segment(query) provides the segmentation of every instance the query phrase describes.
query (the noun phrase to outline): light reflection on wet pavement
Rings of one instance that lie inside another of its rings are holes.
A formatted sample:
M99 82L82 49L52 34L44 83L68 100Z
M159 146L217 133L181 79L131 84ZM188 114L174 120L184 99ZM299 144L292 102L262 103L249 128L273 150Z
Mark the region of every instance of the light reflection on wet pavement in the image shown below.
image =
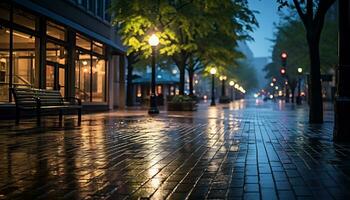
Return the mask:
M349 199L350 177L350 146L332 143L332 111L326 111L325 123L321 125L308 125L306 108L277 103L248 101L237 101L230 104L210 107L206 104L200 105L198 112L162 112L159 116L151 117L144 115L148 111L116 112L84 115L81 128L74 126L75 117L66 117L64 127L58 127L57 117L47 117L41 128L36 127L34 120L25 119L20 126L13 126L14 121L0 121L0 199L137 199L141 198L162 199L295 199L303 198L316 199Z

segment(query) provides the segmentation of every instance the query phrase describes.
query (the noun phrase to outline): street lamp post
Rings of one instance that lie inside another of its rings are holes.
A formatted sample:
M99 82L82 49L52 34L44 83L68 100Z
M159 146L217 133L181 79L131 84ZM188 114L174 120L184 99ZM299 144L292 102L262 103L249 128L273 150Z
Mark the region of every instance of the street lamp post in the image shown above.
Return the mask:
M240 85L236 83L234 86L235 90L238 91L239 91L240 86L238 86ZM240 93L236 93L235 95L235 99L240 99L241 97Z
M271 82L270 85L272 89L272 96L273 98L271 99L275 100L275 97L274 84L275 86L274 82Z
M284 87L285 85L285 102L288 103L289 103L290 94L289 91L289 87L288 83L289 85L287 78L285 81Z
M231 81L229 82L231 94L231 98L230 98L232 102L234 99L234 85L235 85L234 81Z
M222 86L221 91L221 95L222 97L226 96L225 84L225 80L228 78L225 76L220 76L219 79L221 80Z
M221 91L221 96L219 100L220 103L229 103L230 101L228 97L226 95L225 82L227 78L226 76L220 76L219 78L221 82L222 86Z
M216 105L215 100L215 95L214 88L215 90L214 86L215 87L214 83L215 85L215 80L216 68L211 68L210 73L212 76L212 82L211 97L211 104L209 105L214 106Z
M301 105L302 104L301 93L301 77L303 70L303 69L299 67L297 70L298 72L298 95L296 101L298 105Z
M276 86L277 79L273 77L272 80L272 88L273 86L277 87L279 86ZM275 95L275 91L276 90L272 89L273 91L273 95L272 93L273 97L273 100L276 101ZM270 83L270 85L271 85L271 84Z
M149 38L149 43L152 48L152 59L151 63L152 67L151 84L151 90L150 103L150 107L148 113L151 114L158 114L159 112L157 105L156 88L156 68L155 64L156 48L159 43L159 39L155 34L151 34L153 35Z

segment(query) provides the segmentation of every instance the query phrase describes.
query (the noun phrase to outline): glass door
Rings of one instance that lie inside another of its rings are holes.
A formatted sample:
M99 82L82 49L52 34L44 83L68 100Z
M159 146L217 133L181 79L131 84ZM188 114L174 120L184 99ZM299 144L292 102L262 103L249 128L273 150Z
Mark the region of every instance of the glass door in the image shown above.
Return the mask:
M47 61L46 70L46 89L56 90L60 90L61 93L63 97L65 93L65 65L60 64L55 62Z

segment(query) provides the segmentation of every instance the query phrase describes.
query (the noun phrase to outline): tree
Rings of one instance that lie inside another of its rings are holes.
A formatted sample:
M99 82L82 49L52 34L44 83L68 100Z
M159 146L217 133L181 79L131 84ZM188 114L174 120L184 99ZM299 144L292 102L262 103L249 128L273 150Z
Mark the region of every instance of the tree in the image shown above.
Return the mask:
M266 78L274 77L278 80L284 78L280 76L279 68L280 70L280 55L282 51L288 52L287 72L289 85L293 95L292 100L294 100L294 91L297 85L297 81L298 77L297 68L302 67L304 72L308 73L310 71L309 58L304 55L308 55L308 45L305 36L305 29L302 22L298 19L285 18L276 28L275 37L273 40L274 44L272 54L272 62L265 66L265 70L267 73ZM336 30L337 22L335 19L326 19L323 32L322 32L320 40L320 55L324 55L320 59L321 72L326 73L336 65L337 61L337 28Z
M227 0L211 0L199 1L187 0L177 1L173 0L149 1L132 0L128 1L115 0L112 5L112 10L116 13L114 22L119 28L119 33L122 37L123 44L128 47L128 55L132 52L144 52L142 56L146 58L150 55L151 49L147 43L148 36L151 32L155 32L160 38L159 54L169 56L179 69L180 75L180 94L184 94L185 76L185 72L186 68L189 64L193 65L194 59L201 58L202 67L209 59L202 55L208 55L209 49L214 53L209 57L213 58L210 62L217 62L222 61L221 57L226 54L226 63L222 66L232 66L231 64L237 55L234 50L237 40L247 38L247 32L252 30L256 23L253 12L248 9L246 0L239 0L235 1ZM218 35L223 36L222 38L211 38ZM222 40L225 40L225 45L222 44ZM190 67L192 73L194 68ZM223 55L219 53L223 51Z
M310 83L309 87L311 88L309 96L310 100L309 121L311 123L323 123L323 107L321 87L320 61L320 57L319 46L321 34L324 24L325 17L326 13L331 6L336 0L293 0L293 7L289 6L296 10L305 28L306 32L306 38L308 46L308 50L310 62ZM290 5L287 0L277 0L281 7Z

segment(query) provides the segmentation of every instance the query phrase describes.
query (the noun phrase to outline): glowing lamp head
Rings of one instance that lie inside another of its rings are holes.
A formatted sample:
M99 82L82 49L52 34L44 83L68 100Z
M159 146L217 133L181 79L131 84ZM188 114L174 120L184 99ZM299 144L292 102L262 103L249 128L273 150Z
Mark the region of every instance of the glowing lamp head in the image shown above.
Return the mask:
M300 66L297 70L299 74L300 72L300 75L303 71L303 70Z
M235 87L237 90L240 86L237 84L235 84L234 88Z
M278 80L276 78L272 78L272 81L275 82Z
M286 52L282 52L281 55L282 60L283 59L287 59L288 56Z
M285 68L281 68L280 72L283 76L284 75L286 74L286 69Z
M154 47L158 45L159 43L159 38L154 34L152 34L148 41L150 46Z
M230 86L234 86L235 85L234 81L230 81L229 84Z
M272 83L271 81L270 86L273 87L274 85L273 81Z
M216 68L211 68L210 70L210 74L215 75L217 71Z

